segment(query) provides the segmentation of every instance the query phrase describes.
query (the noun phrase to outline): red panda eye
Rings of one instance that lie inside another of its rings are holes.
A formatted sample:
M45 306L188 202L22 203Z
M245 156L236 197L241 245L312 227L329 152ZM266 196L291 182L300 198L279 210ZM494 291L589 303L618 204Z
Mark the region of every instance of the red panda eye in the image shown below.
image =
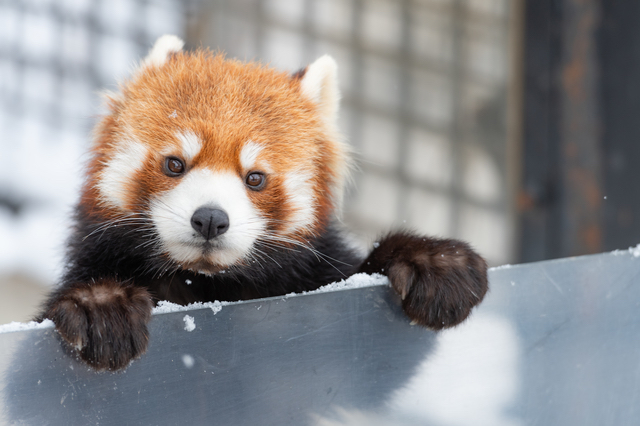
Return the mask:
M164 172L167 176L174 177L178 176L184 173L185 167L183 161L175 157L166 157L164 167Z
M263 188L266 181L264 174L257 172L253 172L248 174L246 178L246 183L249 188L255 190L259 190Z

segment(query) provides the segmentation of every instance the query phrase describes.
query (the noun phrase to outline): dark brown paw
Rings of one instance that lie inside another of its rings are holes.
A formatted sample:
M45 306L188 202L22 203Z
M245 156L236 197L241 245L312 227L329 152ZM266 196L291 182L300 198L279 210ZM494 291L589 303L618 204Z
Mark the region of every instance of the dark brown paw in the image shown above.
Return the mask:
M473 307L481 302L488 289L486 262L464 242L453 240L441 240L401 233L389 235L381 241L362 265L361 271L369 273L377 272L387 275L393 287L401 296L404 311L413 322L437 330L457 325L467 318Z
M55 293L49 302L43 317L51 319L55 323L57 331L64 340L86 362L92 367L99 370L117 370L126 367L131 361L145 352L148 342L147 324L150 318L153 303L148 292L144 289L109 280L100 280L92 283L65 287Z

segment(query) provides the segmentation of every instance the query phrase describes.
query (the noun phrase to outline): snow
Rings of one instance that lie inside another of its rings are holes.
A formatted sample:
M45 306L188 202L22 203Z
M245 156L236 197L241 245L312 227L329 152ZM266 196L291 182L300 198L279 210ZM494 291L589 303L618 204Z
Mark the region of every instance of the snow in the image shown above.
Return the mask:
M215 315L221 310L223 306L240 303L242 302L222 302L218 301L210 302L196 302L191 304L185 305L181 305L166 301L159 301L157 306L152 309L152 314L160 314L171 313L194 310L199 309L210 308Z
M185 323L184 329L189 332L193 331L196 327L195 324L194 317L187 315L185 315L183 319L183 320Z
M52 283L54 277L60 275L64 242L67 238L73 204L76 200L80 182L82 159L81 139L72 134L64 132L42 125L34 120L24 118L13 120L0 116L0 127L6 130L0 133L0 138L19 142L2 148L3 158L10 166L0 170L0 192L24 203L24 209L17 215L12 214L6 209L0 207L0 271L22 271L38 279L44 283ZM76 164L69 164L69 159L74 159Z
M630 247L626 250L615 250L610 253L613 255L623 255L629 253L634 257L638 258L639 256L640 258L640 244L639 244L634 247Z
M317 294L342 290L346 290L383 285L388 285L388 278L383 275L375 273L370 275L365 273L359 273L351 276L344 280L328 284L312 291L304 291L300 293L289 293L284 297L290 297L302 295Z
M186 368L190 369L195 365L195 361L193 357L192 356L188 354L184 354L182 357L182 361Z
M15 322L16 321L4 325L0 325L0 333L8 333L12 332L39 329L54 328L54 323L50 320L46 319L42 322L38 322L32 321L27 323Z
M488 271L496 271L505 269L509 269L513 267L513 265L507 264L499 266L489 268Z
M363 273L358 273L346 279L326 285L312 291L307 291L300 293L290 293L284 296L284 299L297 296L323 293L327 292L360 288L383 285L387 285L388 281L387 277L380 274L374 274L370 275ZM216 314L221 311L224 306L242 303L246 301L227 302L229 301L199 302L186 305L181 305L166 301L159 301L157 306L152 310L152 314L160 314L180 312L209 308Z

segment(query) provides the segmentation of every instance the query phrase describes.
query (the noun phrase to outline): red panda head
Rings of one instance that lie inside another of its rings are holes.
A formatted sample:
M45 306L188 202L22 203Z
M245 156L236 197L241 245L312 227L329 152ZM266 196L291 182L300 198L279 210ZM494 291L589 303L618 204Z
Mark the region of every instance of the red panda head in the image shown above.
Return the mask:
M203 49L190 53L181 52L183 42L175 36L164 36L159 39L129 81L122 84L120 93L108 95L110 112L97 127L92 160L82 203L93 215L106 220L120 218L143 218L152 224L156 253L185 268L211 273L245 263L254 255L257 243L275 246L298 244L320 233L340 208L348 161L347 149L338 135L336 123L339 97L335 61L326 55L293 76L255 63L243 63Z

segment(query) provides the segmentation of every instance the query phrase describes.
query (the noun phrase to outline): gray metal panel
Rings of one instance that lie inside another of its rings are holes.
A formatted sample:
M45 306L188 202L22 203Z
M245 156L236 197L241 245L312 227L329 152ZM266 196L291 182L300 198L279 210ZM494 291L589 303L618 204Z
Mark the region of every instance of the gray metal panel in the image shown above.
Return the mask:
M1 382L5 424L144 424L228 424L232 425L331 424L327 419L340 418L341 424L370 424L376 417L383 424L625 425L640 424L640 389L637 385L640 368L640 317L636 312L640 303L640 258L626 252L544 262L491 271L492 289L486 301L463 326L437 334L409 325L399 308L398 300L383 286L287 298L266 299L223 307L216 315L211 309L156 315L151 322L151 343L148 353L122 373L94 373L63 353L51 329L0 334L0 367L5 367ZM196 327L192 332L184 331L186 313L194 318ZM336 414L338 406L348 411Z

